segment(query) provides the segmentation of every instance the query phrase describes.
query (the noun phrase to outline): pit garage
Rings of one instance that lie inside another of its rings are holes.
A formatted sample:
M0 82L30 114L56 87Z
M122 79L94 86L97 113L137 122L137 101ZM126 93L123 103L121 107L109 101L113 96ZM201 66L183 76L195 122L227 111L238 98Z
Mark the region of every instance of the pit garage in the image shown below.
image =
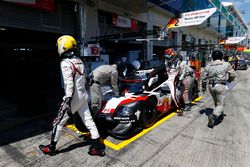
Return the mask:
M53 1L52 8L49 10L45 10L35 7L4 1L0 1L0 35L1 39L0 44L0 73L1 77L0 88L0 101L1 105L0 114L1 125L10 122L9 124L15 124L18 122L25 122L26 118L31 118L50 113L55 114L58 108L58 104L63 94L62 90L60 72L60 62L57 51L56 44L57 38L63 34L69 34L77 36L77 14L75 11L75 3L66 1ZM1 127L0 131L6 129Z

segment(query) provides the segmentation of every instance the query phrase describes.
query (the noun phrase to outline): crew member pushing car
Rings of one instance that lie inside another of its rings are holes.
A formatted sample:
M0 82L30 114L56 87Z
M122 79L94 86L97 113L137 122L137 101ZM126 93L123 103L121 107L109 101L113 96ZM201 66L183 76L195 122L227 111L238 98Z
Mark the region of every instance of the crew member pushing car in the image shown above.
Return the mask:
M98 112L101 108L102 107L103 95L101 88L101 86L105 85L106 84L111 84L115 96L119 96L118 77L118 72L117 68L119 68L117 64L112 64L114 65L102 65L98 67L95 70L94 69L90 75L90 86L91 104L91 108L93 113L93 117L95 117Z
M236 76L236 72L232 69L232 66L227 62L223 62L222 60L223 56L223 52L217 50L212 53L213 62L206 67L202 76L202 92L206 91L206 86L208 82L208 85L209 91L212 97L214 102L215 108L212 114L209 114L208 119L208 127L213 128L216 120L218 120L218 121L222 120L224 115L223 114L224 104L225 94L226 88L225 90L226 81L230 82L234 80Z
M86 78L85 73L84 65L82 61L78 56L76 40L72 36L66 35L62 35L57 41L58 52L60 56L61 60L61 69L64 86L65 94L63 98L63 101L60 108L57 116L53 123L53 128L51 138L51 143L48 145L39 145L40 150L45 154L53 155L56 149L56 145L61 135L63 127L67 121L77 110L83 122L87 128L90 132L92 140L92 145L90 148L88 153L91 155L96 155L103 156L105 155L104 148L100 141L100 136L98 132L97 128L92 118L88 105L88 96L85 87Z

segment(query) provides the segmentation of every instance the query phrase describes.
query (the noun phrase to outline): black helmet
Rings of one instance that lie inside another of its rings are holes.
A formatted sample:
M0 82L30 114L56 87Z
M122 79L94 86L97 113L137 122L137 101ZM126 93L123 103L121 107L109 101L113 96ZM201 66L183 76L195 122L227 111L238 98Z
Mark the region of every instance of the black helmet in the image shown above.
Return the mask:
M123 73L126 68L126 63L125 63L120 59L119 59L115 61L115 65L116 64L119 75Z
M223 56L223 53L221 51L217 50L216 50L212 52L212 56L213 60L222 60Z

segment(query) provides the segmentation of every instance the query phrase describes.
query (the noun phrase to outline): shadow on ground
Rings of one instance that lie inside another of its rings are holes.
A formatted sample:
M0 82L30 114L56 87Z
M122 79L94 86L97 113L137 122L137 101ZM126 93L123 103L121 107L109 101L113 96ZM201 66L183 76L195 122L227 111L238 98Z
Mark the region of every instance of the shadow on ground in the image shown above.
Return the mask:
M208 116L210 114L212 114L214 109L210 108L206 108L199 111L200 114L204 114Z
M203 109L198 112L201 114L205 114L207 116L211 114L212 114L214 109L210 108L205 108L207 109ZM227 114L223 114L222 118L218 119L215 120L214 126L216 126L222 123L224 118L226 115Z
M59 150L56 152L57 154L69 152L77 148L86 146L91 144L90 140L86 140L88 141L85 141L73 144L66 148Z

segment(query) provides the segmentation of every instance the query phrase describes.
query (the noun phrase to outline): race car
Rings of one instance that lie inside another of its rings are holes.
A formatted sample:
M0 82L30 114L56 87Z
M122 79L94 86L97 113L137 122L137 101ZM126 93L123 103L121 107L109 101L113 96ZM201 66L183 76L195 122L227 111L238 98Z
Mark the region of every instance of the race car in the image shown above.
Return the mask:
M172 69L168 74L168 79L163 82L148 90L145 89L145 84L152 84L158 81L157 76L154 77L149 80L147 77L147 73L153 70L148 70L138 71L138 78L136 78L125 80L128 89L124 96L118 97L114 97L111 90L107 90L104 94L104 103L102 108L99 112L96 118L97 123L98 127L102 128L106 131L112 136L119 139L125 139L130 137L142 130L143 128L147 128L153 125L162 115L167 113L175 107L180 107L181 101L181 88L177 88L178 77L178 73L176 69ZM192 90L192 99L194 99L197 95L198 82L196 81ZM149 87L151 85L146 85ZM132 89L132 92L129 90Z
M240 59L239 61L238 59L237 66L237 70L247 70L248 68L248 64L246 60L244 59Z

